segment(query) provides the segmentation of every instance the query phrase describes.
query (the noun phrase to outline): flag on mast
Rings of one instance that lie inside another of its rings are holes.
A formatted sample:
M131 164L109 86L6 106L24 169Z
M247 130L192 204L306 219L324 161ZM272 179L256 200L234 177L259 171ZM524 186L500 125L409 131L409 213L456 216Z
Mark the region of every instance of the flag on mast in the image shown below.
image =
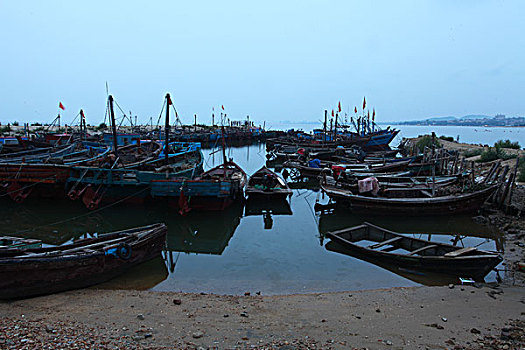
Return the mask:
M224 106L222 104L221 106L222 110L224 110Z
M354 110L355 113L357 113L357 107L355 107Z
M365 109L366 105L366 99L364 96L363 105L363 111Z
M339 100L338 107L338 112L341 112L342 111L341 107L341 103Z
M331 115L333 118L334 116L334 111L332 108Z
M375 107L373 110L372 120L374 123L375 119Z
M61 103L63 102L59 102L59 108L63 110L65 110L65 108L63 104Z

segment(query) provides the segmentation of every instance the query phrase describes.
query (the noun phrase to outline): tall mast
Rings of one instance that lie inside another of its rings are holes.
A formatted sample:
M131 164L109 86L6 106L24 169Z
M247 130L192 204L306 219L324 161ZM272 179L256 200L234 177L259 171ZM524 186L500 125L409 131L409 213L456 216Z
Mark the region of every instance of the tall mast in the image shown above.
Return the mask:
M117 150L118 146L117 141L117 133L115 119L113 105L113 99L112 95L109 95L108 98L110 110L110 115L112 128L113 140L113 151L116 157L118 158L118 154Z
M170 127L169 120L169 110L170 106L172 103L169 92L166 95L166 100L167 104L165 122L165 144L164 149L166 166L167 165L169 164L168 154L169 156L169 131Z

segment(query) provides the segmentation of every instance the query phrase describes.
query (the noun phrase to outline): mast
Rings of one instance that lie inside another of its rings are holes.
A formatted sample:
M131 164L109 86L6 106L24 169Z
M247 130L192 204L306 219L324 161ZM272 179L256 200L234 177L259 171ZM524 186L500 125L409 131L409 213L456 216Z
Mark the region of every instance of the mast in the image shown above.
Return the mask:
M117 138L117 133L115 120L113 104L113 96L109 94L108 98L110 110L110 115L112 128L113 140L113 151L116 157L118 158L118 154L117 147L118 149Z
M224 124L222 121L221 126L221 131L222 137L221 135L222 143L223 162L224 174L224 178L226 177L227 161L226 155L226 151L225 134ZM223 114L221 111L221 120L223 120ZM226 118L226 114L224 114L224 118Z
M169 164L169 157L168 159L169 153L169 131L170 127L169 120L169 108L172 103L169 92L166 95L167 106L166 110L165 125L165 144L164 149L166 166L167 165Z
M327 111L325 108L324 114L323 135L323 141L326 142L327 123Z

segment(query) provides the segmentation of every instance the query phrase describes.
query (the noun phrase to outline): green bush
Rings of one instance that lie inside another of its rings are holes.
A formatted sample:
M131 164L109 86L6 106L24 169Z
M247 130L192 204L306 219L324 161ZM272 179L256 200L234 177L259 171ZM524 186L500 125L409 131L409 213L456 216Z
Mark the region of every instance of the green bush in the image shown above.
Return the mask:
M433 137L429 135L425 135L420 138L416 144L416 146L419 150L420 152L424 152L425 147L431 148L434 147L440 147L440 144L437 138L433 138Z
M514 158L516 158L516 155L510 155L505 152L501 147L497 146L495 147L491 147L487 150L486 150L481 153L480 162L488 162L493 161L499 159L506 160Z
M496 147L507 148L516 149L520 149L521 147L519 143L520 142L512 142L508 139L506 140L499 140L493 145Z
M11 124L14 126L19 126L19 122L17 121L15 121Z
M97 128L97 130L102 130L107 129L107 125L105 123L101 123Z
M0 133L7 133L11 132L12 128L11 130L11 127L8 125L4 126L1 126L0 129Z
M439 139L447 141L453 142L455 141L453 137L451 136L447 136L441 135L440 137L439 135Z
M464 156L467 158L479 155L481 155L483 151L483 149L479 148L478 149L474 149L468 150L464 152Z

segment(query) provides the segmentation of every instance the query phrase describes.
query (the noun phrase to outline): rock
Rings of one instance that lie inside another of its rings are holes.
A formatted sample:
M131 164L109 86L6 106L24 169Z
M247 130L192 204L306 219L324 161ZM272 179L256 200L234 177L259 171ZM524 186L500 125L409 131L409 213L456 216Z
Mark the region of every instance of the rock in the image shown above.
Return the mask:
M242 317L248 317L248 314L245 312L243 312L239 315Z
M245 291L244 296L250 296L250 292L246 292Z
M384 341L384 344L391 346L394 344L389 340L385 340L387 341Z
M146 319L145 318L143 314L138 314L137 317L137 319L142 320Z
M448 285L449 289L453 289L454 288L454 284L450 284Z
M443 317L442 316L442 321L445 322L449 321L446 319L448 318Z
M182 301L179 299L174 299L173 302L175 305L181 305Z
M150 333L146 333L144 336L145 339L153 337L152 336L152 334Z
M378 313L382 312L381 311L378 307L375 311Z
M322 319L321 321L322 323L327 322L326 319Z
M225 318L229 317L229 314L224 314L223 317Z
M136 341L140 341L144 339L142 336L136 335L131 338Z
M197 338L202 338L204 334L202 331L197 331L193 333L192 336L194 338L199 339Z
M473 328L469 331L473 334L480 334L481 332L477 329L475 328Z

